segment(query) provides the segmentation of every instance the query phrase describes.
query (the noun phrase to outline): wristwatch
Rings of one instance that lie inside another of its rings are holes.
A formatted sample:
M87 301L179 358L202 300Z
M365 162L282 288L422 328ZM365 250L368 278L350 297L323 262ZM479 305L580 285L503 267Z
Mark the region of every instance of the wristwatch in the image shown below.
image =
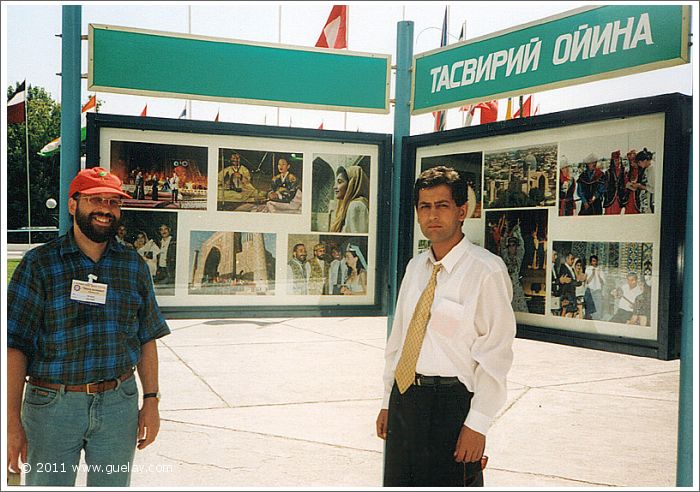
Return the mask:
M156 398L157 401L160 401L161 397L161 396L160 392L154 392L150 393L147 393L143 394L143 398L144 400L148 398Z

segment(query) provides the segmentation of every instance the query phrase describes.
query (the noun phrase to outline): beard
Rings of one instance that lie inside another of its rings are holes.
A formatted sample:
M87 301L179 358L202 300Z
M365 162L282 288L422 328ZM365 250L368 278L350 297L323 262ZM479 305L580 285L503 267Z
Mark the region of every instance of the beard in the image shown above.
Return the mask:
M75 218L77 225L83 234L95 243L106 243L111 237L115 236L119 225L119 219L114 215L110 213L93 212L88 214L81 212L79 205L77 206ZM98 227L93 224L93 217L103 217L111 219L111 224L107 227Z

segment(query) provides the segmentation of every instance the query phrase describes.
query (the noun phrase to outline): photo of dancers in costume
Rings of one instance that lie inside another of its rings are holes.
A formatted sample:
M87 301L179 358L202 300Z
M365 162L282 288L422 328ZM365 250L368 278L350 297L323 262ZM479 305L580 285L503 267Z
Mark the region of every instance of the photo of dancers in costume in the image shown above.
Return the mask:
M545 314L545 296L547 277L547 210L513 210L509 211L486 211L485 248L500 256L506 265L513 287L512 307L514 311L539 314Z
M201 210L206 209L208 182L207 173L208 149L204 147L127 141L112 141L110 147L110 171L122 180L122 190L131 195L132 199L125 199L123 205L130 208L155 208Z
M656 176L654 152L645 147L640 150L629 146L630 137L625 135L608 137L586 142L579 141L562 143L560 147L561 155L559 163L560 170L558 195L559 199L558 216L624 215L653 213ZM591 146L597 150L591 151Z

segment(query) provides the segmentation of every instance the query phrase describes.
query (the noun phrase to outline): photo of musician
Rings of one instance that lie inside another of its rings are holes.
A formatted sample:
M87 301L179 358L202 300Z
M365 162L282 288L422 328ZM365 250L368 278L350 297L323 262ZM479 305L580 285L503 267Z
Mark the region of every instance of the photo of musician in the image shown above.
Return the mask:
M303 174L303 155L299 153L220 148L218 155L217 194L217 211L279 213L300 214L301 210Z

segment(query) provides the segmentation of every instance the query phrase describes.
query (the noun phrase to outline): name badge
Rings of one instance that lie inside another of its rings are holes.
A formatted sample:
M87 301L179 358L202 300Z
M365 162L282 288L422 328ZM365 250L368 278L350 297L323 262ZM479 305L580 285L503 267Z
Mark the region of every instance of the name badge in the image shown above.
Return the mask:
M91 282L87 282L73 279L72 282L70 299L75 301L96 304L100 304L104 305L106 302L107 284Z

